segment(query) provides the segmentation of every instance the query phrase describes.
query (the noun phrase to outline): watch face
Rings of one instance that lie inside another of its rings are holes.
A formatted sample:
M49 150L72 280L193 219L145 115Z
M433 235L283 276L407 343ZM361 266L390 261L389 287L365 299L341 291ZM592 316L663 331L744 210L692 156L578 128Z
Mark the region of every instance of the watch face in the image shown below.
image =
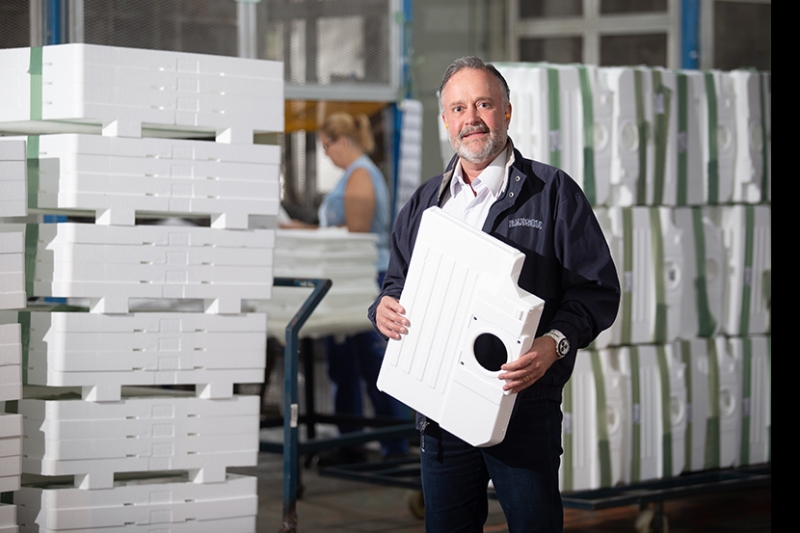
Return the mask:
M566 338L562 338L558 345L558 351L562 356L566 355L569 351L569 342Z

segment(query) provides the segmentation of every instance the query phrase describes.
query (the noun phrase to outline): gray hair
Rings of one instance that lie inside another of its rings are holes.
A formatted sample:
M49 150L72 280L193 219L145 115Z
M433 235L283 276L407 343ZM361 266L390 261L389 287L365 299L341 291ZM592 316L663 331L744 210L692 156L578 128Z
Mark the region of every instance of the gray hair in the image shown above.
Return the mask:
M473 56L468 56L457 59L450 64L446 70L438 91L438 98L440 111L443 111L442 93L445 86L452 76L464 69L470 69L481 70L490 74L496 78L500 84L504 99L503 104L504 108L510 101L510 90L508 84L504 78L494 65L485 63L480 58Z

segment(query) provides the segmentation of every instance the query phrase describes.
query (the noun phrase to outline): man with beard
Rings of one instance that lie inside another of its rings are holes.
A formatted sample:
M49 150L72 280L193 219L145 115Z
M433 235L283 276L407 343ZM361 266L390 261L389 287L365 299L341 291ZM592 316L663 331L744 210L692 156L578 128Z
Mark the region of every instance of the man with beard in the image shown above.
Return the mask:
M570 377L578 348L585 347L615 320L621 295L616 270L592 208L578 185L562 170L522 157L506 134L512 113L508 84L495 68L472 56L454 61L446 71L439 91L441 115L456 153L444 173L423 184L399 213L393 233L390 265L378 299L368 312L379 333L395 341L412 328L399 301L423 210L434 205L523 252L526 257L519 281L520 287L546 301L532 348L517 360L503 365L498 378L505 381L504 389L518 394L504 440L495 446L476 448L440 428L437 423L418 414L426 533L482 532L488 513L487 488L490 478L512 533L554 532L563 530L563 511L557 482L561 450L561 402L563 386Z

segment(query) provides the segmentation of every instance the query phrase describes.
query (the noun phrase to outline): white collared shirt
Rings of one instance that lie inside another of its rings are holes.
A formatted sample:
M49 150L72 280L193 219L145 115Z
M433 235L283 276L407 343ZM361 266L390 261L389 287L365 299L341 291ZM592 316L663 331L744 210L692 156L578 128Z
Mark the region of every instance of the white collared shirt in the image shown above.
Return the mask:
M444 200L442 209L449 214L477 229L482 229L491 206L500 195L505 188L507 177L506 158L507 150L503 150L470 184L465 183L460 160L454 170L447 195Z

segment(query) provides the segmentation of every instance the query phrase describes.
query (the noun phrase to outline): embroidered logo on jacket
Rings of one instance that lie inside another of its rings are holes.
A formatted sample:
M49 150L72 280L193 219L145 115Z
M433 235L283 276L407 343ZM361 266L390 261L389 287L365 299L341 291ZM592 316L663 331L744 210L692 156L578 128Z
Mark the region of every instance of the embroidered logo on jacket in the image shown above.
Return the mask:
M542 221L536 219L526 218L518 218L514 219L510 219L508 223L510 228L519 227L530 227L536 229L542 229L543 226Z

